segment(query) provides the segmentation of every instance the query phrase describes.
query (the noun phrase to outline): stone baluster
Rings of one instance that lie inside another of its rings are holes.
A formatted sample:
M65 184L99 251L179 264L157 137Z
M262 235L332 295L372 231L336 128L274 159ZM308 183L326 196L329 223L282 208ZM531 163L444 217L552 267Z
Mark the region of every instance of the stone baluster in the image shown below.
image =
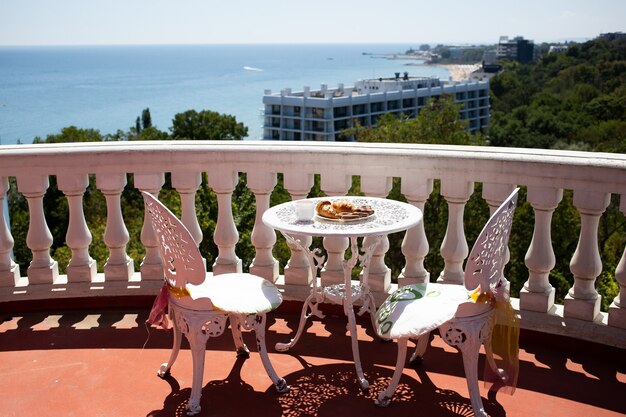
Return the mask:
M424 267L424 259L427 255L429 251L429 245L424 227L424 220L417 225L408 229L404 237L401 249L405 259L405 266L398 278L398 285L401 286L428 282L430 279L430 274ZM427 179L412 177L402 177L401 190L408 202L420 209L423 213L426 202L433 189L433 179Z
M284 270L285 283L297 285L310 285L312 281L313 277L306 254L296 246L290 244L291 256ZM284 177L284 186L291 196L292 200L302 199L307 197L314 183L314 178L313 174L305 173L296 170L285 172ZM303 241L303 246L309 247L312 242L312 237L308 236L299 237Z
M96 262L89 254L89 246L92 240L92 236L87 225L84 214L83 205L83 196L86 189L89 184L89 178L87 174L59 174L57 177L58 187L65 195L68 201L69 213L69 223L65 241L73 254L67 267L67 277L69 282L91 282L95 280L97 271Z
M159 251L159 242L155 234L151 225L151 221L148 213L144 210L144 221L141 233L141 241L147 251L140 266L141 276L142 280L162 280L164 276L162 263ZM164 173L154 173L146 174L142 173L140 174L134 174L134 184L137 189L147 192L155 196L157 196L164 183Z
M327 260L323 268L320 273L321 277L321 285L325 286L335 284L344 283L343 261L345 256L345 252L349 245L349 239L342 237L327 237L323 239L323 245L327 254ZM352 178L348 175L343 175L339 172L327 172L321 174L321 188L328 196L339 195L345 195L352 185Z
M474 183L457 179L442 179L441 184L441 193L447 201L448 207L448 217L446 233L441 246L441 254L444 259L445 263L444 269L441 273L438 281L445 283L463 284L464 280L463 262L469 253L469 250L464 230L463 216L466 203L473 192Z
M11 256L11 252L14 246L14 240L7 225L8 215L5 218L5 196L9 188L8 178L4 177L0 177L0 287L10 287L28 285L28 279L21 279L20 275L19 266L15 264Z
M615 277L619 286L619 292L611 304L608 311L608 325L611 326L626 329L626 247L615 271ZM626 195L620 195L620 211L626 215Z
M134 272L134 261L127 255L126 246L129 241L129 234L124 222L121 207L121 195L127 183L127 178L125 173L116 173L114 174L98 174L96 180L96 184L105 197L107 208L107 218L105 231L103 239L109 250L109 256L104 266L104 275L106 281L130 281Z
M32 259L28 268L27 272L29 284L62 284L67 283L66 278L59 276L58 269L58 263L50 255L50 248L53 242L52 236L46 222L43 207L43 197L49 185L49 181L48 176L42 175L26 175L17 177L17 181L18 187L27 200L29 209L29 227L26 240L26 244L32 253Z
M232 194L238 182L238 173L227 167L223 166L216 166L215 169L209 172L209 184L216 193L218 205L218 217L216 227L214 234L214 241L218 248L218 255L212 267L214 275L226 273L242 272L242 261L237 256L235 252L235 246L239 239L239 235L235 225L232 210Z
M551 232L551 223L552 215L562 198L562 189L544 187L528 186L527 200L533 208L535 215L535 220L532 240L525 257L525 264L529 271L529 277L520 292L520 306L521 310L544 312L550 311L554 305L555 290L549 282L549 273L554 267L556 261L552 245Z
M595 281L602 271L602 263L598 247L598 227L600 218L610 203L610 193L587 191L574 191L573 203L581 215L581 226L578 244L570 263L570 269L574 277L574 284L566 296L564 302L564 316L590 321L594 320L600 312L601 297L595 288Z
M255 224L252 231L251 238L252 243L255 247L256 254L250 267L250 272L256 275L263 277L271 282L275 282L279 275L279 265L277 260L273 257L272 250L276 240L276 234L274 230L263 223L262 219L263 213L270 207L270 195L277 184L277 177L276 173L264 172L254 172L248 173L247 180L247 187L255 194L256 208Z
M181 221L189 231L198 247L203 240L203 234L198 221L196 210L195 197L202 180L202 174L199 172L177 171L172 173L172 186L178 191L181 201ZM206 271L206 260L203 256L202 261Z
M483 183L482 195L489 207L490 212L490 216L499 208L502 203L511 193L514 190L515 186L510 184L488 183ZM501 279L506 279L504 276L504 268L508 263L510 259L510 251L507 245L505 250L503 267L501 269Z
M379 242L374 250L369 264L368 285L373 292L388 292L391 285L391 270L386 266L384 257L389 249L389 239L385 235ZM392 177L363 175L361 178L361 191L368 196L383 198L387 196L391 190L392 186ZM365 248L374 243L375 237L365 237L363 241L362 247Z

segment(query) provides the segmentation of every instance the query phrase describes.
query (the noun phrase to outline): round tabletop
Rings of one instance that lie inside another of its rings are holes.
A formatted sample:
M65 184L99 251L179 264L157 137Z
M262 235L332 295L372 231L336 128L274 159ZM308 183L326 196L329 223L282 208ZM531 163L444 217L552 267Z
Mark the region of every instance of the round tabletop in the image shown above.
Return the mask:
M376 235L383 235L408 229L418 224L422 219L422 212L416 207L409 204L393 200L373 197L338 196L308 199L316 203L321 200L338 201L348 201L357 206L368 205L374 210L374 214L366 218L348 221L327 219L316 215L312 220L303 221L297 220L294 201L287 202L270 208L263 214L262 220L268 226L276 230L290 234L325 237L360 237Z

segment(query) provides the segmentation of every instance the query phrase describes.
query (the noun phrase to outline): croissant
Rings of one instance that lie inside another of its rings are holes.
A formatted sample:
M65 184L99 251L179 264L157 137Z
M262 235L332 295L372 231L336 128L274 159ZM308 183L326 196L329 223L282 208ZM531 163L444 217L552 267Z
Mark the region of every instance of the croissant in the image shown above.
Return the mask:
M356 207L352 202L342 200L333 202L326 200L321 200L316 205L315 210L319 216L331 219L337 219L348 220L368 217L374 213L374 210L369 206L365 205Z
M355 211L356 210L356 206L352 203L348 201L340 200L342 201L336 201L332 203L332 207L335 211L337 213L342 213L346 212L351 213Z
M318 215L324 217L328 218L335 219L337 218L337 214L335 211L331 202L327 200L320 200L316 205L315 209Z

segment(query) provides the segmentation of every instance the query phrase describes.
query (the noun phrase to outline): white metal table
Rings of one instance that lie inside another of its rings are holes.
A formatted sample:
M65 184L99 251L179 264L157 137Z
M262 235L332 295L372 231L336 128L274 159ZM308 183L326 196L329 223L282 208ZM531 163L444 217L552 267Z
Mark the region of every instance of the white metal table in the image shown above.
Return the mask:
M268 226L280 231L290 245L294 245L304 251L307 256L313 279L312 291L304 303L297 332L289 343L276 343L276 350L284 352L295 346L301 335L307 320L312 315L323 318L323 314L318 308L318 304L326 301L343 306L348 319L348 328L351 338L353 355L358 379L362 389L367 390L370 386L363 373L359 353L354 310L353 305L359 302L363 303L358 315L368 312L373 323L376 311L375 303L368 284L368 269L371 258L379 242L388 234L409 229L417 225L422 219L422 213L418 208L406 203L381 198L337 196L311 199L314 204L321 200L337 201L341 200L350 202L357 206L368 205L374 209L374 214L367 218L351 221L343 221L327 219L316 216L311 220L297 220L294 201L281 204L268 209L264 214L262 220ZM325 257L318 251L312 251L304 242L306 236L329 237L342 237L350 239L351 257L343 260L344 283L327 286L317 285L317 273L325 261ZM363 270L360 283L351 283L351 273L358 260ZM358 237L369 238L363 240L363 253L359 250Z

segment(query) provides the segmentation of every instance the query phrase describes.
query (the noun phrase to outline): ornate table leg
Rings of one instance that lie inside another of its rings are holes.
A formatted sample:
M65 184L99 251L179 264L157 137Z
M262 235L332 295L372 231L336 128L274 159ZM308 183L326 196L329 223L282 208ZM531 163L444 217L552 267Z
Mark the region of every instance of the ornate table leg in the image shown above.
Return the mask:
M364 273L362 287L362 292L363 306L358 314L362 314L366 311L370 311L370 317L373 323L373 312L375 312L373 305L373 300L367 282L367 278L369 263L374 250L383 236L375 236L373 243L366 247L363 255L359 255L358 242L356 237L351 237L351 258L343 262L345 292L344 311L348 318L348 327L350 334L354 361L358 380L360 385L363 390L369 390L369 384L364 376L361 364L358 343L358 337L356 329L356 321L353 306L354 301L352 296L351 277L352 270L356 264L357 260L360 260Z
M317 249L313 251L307 246L303 244L301 240L286 233L282 233L288 243L295 245L303 251L307 256L313 279L313 287L310 294L305 301L302 310L297 331L294 337L287 343L283 343L279 342L275 344L275 349L280 352L285 352L296 345L304 329L306 322L311 315L314 315L321 319L325 317L318 307L319 303L323 302L324 298L323 292L317 286L317 272L324 262L325 258ZM310 308L310 314L308 312Z
M372 326L372 329L376 329L376 304L369 287L369 271L370 261L378 245L386 236L380 235L382 236L371 236L369 246L365 247L363 255L359 256L359 261L363 269L362 272L362 280L361 284L362 288L362 296L363 304L358 313L359 317L365 313L369 313Z

